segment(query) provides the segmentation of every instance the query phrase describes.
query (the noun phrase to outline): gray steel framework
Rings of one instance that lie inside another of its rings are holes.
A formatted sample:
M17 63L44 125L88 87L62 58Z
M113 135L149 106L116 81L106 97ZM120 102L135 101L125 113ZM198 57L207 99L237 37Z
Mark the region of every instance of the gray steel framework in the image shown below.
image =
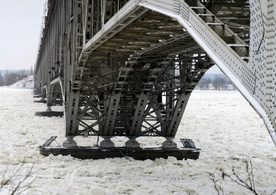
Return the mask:
M214 59L200 43L178 20L165 12L180 13L186 17L196 15L196 20L207 26L225 45L226 49L231 52L243 63L247 63L249 58L249 32L250 15L249 4L246 0L232 1L190 1L171 0L167 1L103 0L48 0L44 26L35 71L35 89L39 94L47 99L47 104L50 108L54 103L62 100L64 108L66 127L65 133L67 140L63 145L67 147L77 145L72 138L79 135L88 136L99 136L104 137L101 147L112 147L113 143L109 139L114 136L126 136L130 140L125 144L130 147L136 147L140 145L134 140L140 136L160 136L168 139L163 144L163 148L175 148L176 146L172 140L175 136L191 93L202 76L214 63ZM161 6L165 4L165 10Z

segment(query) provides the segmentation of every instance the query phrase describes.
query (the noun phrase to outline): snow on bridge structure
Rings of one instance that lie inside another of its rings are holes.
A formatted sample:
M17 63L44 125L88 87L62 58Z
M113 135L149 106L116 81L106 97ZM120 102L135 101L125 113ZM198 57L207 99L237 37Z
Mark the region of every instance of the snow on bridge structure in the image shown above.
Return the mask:
M122 151L138 159L175 156L179 159L188 158L198 158L199 150L193 146L186 148L177 148L174 139L191 93L200 79L209 68L216 64L236 86L246 99L263 119L275 144L276 142L276 90L276 30L276 0L200 0L47 0L44 24L35 71L35 92L47 99L47 104L49 108L58 101L62 101L64 108L65 130L66 140L62 147L50 147L51 142L56 138L54 136L41 147L41 153L45 155L51 154L69 154L82 158L102 158L119 156ZM159 148L142 148L136 139L142 136L154 136L166 138ZM100 136L102 140L99 145L91 147L79 147L73 139L77 136ZM123 136L129 138L124 147L116 148L112 140L115 136ZM193 145L189 140L185 140L189 144Z

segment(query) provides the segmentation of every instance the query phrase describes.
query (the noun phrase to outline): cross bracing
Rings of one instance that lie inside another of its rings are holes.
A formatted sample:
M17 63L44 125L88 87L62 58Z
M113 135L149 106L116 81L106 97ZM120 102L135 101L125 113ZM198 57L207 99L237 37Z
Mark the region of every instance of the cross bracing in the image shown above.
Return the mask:
M73 137L81 135L86 136L102 136L108 143L113 136L127 136L131 141L141 136L159 136L167 138L167 144L163 147L174 147L173 139L176 134L186 106L191 93L202 76L212 65L217 64L221 69L234 83L245 97L264 119L273 139L275 140L275 102L273 107L273 92L270 101L263 101L259 94L255 96L256 88L256 67L253 67L249 49L254 41L250 40L250 3L244 0L228 1L156 0L103 0L76 0L64 1L48 0L48 10L42 36L36 67L36 90L46 97L49 108L58 99L63 101L66 128L67 146L74 145ZM273 71L275 67L267 69ZM274 90L275 83L271 86Z

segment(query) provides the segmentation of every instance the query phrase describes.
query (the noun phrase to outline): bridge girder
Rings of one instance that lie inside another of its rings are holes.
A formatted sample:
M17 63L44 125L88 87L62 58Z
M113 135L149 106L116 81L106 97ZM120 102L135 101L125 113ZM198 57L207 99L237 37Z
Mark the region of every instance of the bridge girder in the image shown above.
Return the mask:
M52 98L62 93L66 125L65 133L70 143L72 137L80 135L89 136L101 136L107 138L114 136L126 136L132 140L140 136L160 136L170 139L175 136L190 95L199 80L210 67L216 63L237 86L250 103L260 105L259 98L254 96L255 87L254 78L255 73L248 63L249 59L250 14L249 3L245 1L195 1L173 0L166 1L143 0L139 1L129 0L120 1L114 0L95 1L87 0L80 1L74 0L48 0L48 9L35 72L36 76L35 86L41 93L43 87L47 89L48 106L52 104ZM269 124L275 129L275 114L268 114Z

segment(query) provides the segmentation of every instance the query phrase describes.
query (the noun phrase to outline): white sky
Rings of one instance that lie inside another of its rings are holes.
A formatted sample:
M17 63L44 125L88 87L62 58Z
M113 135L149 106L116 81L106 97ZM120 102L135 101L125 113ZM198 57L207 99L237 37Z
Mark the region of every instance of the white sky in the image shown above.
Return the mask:
M219 69L217 65L212 66L210 69L207 69L209 70L205 73L208 74L223 74L220 69Z
M35 65L39 42L42 23L43 12L45 0L0 0L0 66L0 70L4 70L8 69L12 70L23 69L29 69Z
M7 70L30 69L31 67L35 67L36 60L40 38L44 8L45 0L0 0L0 56L0 70ZM220 72L217 67L213 67L207 73L212 74Z

